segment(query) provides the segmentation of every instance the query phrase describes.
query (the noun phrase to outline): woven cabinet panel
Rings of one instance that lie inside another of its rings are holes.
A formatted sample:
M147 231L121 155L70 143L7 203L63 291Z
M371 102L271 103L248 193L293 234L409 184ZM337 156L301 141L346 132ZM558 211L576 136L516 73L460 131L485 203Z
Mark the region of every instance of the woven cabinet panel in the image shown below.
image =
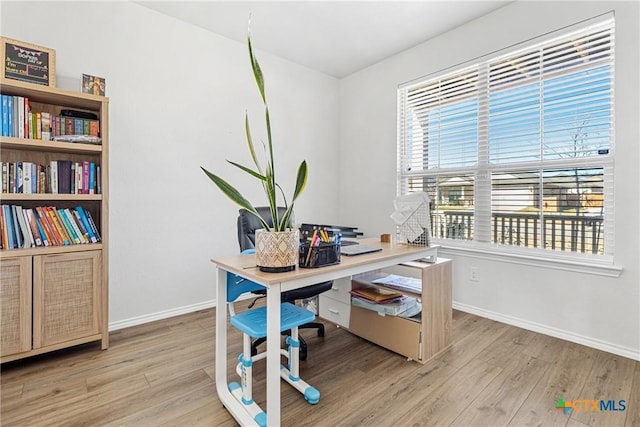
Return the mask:
M1 332L0 351L0 356L4 356L31 350L31 282L30 257L3 260L0 265L0 328Z
M43 257L39 272L41 280L38 291L40 323L40 345L46 346L98 333L99 306L97 302L99 285L98 272L99 266L94 256L72 254L70 255Z

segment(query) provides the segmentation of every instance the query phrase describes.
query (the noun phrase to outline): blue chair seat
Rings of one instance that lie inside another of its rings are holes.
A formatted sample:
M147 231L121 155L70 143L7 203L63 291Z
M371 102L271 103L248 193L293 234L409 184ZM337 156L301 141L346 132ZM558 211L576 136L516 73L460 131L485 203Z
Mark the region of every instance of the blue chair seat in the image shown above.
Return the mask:
M230 321L232 325L253 338L262 338L267 336L267 314L266 307L259 308L246 311L231 317ZM287 302L280 304L281 308L281 325L280 332L288 330L313 321L316 316L310 311Z

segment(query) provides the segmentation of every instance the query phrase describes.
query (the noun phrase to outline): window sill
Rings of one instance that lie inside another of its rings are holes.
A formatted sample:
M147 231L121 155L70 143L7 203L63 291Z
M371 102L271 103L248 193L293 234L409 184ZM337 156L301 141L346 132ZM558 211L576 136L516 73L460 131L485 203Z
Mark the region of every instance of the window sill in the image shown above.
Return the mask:
M473 244L465 244L457 241L455 247L449 240L436 240L432 243L440 245L440 253L444 255L449 254L516 264L561 270L579 273L597 275L616 278L622 274L623 267L614 265L612 258L604 256L579 258L570 256L560 256L556 253L543 256L536 254L526 253L519 248L501 248L492 246Z

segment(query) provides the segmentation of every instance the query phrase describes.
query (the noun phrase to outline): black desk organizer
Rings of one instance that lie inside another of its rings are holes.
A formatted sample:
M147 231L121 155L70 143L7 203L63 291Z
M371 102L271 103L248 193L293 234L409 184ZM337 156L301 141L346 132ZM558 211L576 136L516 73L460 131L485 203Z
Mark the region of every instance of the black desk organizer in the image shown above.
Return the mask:
M299 264L300 268L315 268L338 264L340 263L340 243L331 243L321 242L316 246L310 247L310 242L301 242L299 249ZM310 249L312 253L308 253Z

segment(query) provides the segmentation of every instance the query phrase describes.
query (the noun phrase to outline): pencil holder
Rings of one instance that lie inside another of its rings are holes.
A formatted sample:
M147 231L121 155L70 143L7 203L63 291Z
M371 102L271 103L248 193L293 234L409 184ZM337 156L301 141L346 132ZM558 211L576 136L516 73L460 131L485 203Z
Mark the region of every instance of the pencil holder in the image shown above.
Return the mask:
M299 250L299 266L302 268L315 268L332 265L340 263L340 243L329 243L321 242L316 246L310 246L310 242L301 242Z

